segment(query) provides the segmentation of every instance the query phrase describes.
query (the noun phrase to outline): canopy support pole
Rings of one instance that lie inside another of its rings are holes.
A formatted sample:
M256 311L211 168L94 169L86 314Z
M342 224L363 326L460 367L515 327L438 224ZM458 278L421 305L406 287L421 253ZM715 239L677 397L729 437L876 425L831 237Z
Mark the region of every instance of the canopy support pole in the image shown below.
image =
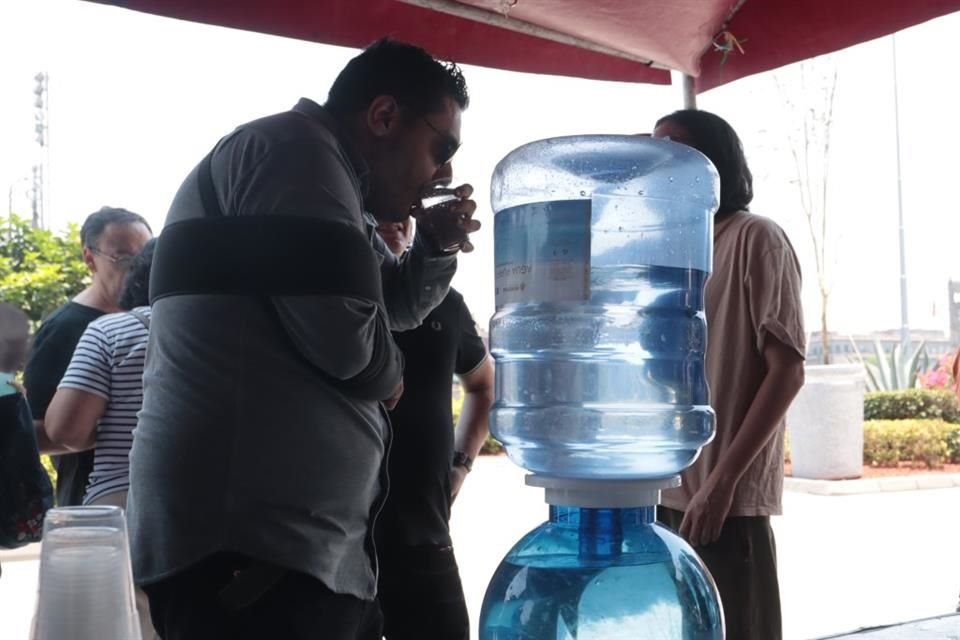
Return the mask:
M683 108L697 110L697 95L694 77L688 74L683 74L682 80L683 98Z
M901 172L901 156L899 110L899 98L897 64L896 34L891 35L892 55L893 98L895 134L897 189L897 201L899 242L900 278L900 299L901 315L900 338L903 358L909 357L910 333L909 325L907 296L908 290L907 281L905 227L903 212L903 206Z

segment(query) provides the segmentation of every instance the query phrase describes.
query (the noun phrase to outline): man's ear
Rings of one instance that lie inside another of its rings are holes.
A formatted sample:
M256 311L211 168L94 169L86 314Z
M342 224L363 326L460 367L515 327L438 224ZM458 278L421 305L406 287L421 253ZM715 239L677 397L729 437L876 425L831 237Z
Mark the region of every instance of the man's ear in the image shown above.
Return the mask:
M88 247L83 247L82 254L83 260L90 272L93 273L96 271L96 266L93 258L93 254Z
M378 137L387 135L399 122L400 112L396 99L391 96L384 95L376 97L370 104L366 113L366 123L368 128L373 135Z

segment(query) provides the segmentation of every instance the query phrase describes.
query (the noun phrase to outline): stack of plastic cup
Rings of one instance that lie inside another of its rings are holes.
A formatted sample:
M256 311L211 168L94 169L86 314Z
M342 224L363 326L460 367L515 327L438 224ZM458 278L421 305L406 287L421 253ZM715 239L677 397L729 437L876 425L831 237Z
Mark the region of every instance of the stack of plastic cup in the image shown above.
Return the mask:
M38 601L32 640L61 640L66 637L81 640L141 640L141 634L135 607L130 557L125 518L119 507L105 506L101 507L76 507L53 509L46 515L41 551Z

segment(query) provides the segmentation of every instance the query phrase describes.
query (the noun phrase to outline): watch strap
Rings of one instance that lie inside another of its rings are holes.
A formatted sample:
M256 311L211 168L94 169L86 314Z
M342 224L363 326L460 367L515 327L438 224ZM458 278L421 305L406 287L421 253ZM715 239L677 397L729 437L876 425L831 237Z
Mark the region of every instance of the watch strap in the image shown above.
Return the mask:
M465 468L468 472L472 470L473 463L473 459L463 451L454 451L452 462L453 466L460 466Z

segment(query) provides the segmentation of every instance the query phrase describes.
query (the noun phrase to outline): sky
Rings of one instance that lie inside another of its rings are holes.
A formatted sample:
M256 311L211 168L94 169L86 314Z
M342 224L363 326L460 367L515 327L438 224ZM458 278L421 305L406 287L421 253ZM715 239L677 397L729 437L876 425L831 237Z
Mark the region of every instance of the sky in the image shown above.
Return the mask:
M48 223L56 228L77 221L103 205L120 206L142 213L158 231L175 192L185 175L219 138L243 122L290 108L301 95L323 103L328 86L354 50L172 20L76 0L4 0L0 10L0 196L11 195L15 210L27 214L26 179L39 151L33 140L33 77L39 71L48 72L50 133ZM831 329L845 334L890 329L900 326L897 183L892 44L889 36L815 60L804 67L806 76L822 82L837 73L827 190L829 317ZM476 252L462 256L454 285L462 293L482 326L493 313L493 216L488 200L490 176L497 162L514 148L537 139L570 134L647 132L659 117L682 106L680 88L524 74L464 66L472 101L463 118L463 146L455 160L455 175L476 186L477 218L486 225L475 236ZM953 14L902 32L896 36L903 204L910 327L947 331L947 281L960 278L960 218L951 194L958 183L956 149L960 148L960 121L955 116L960 88L953 80L956 42L960 41L960 14ZM800 82L800 65L739 80L699 96L699 107L724 116L741 135L755 179L753 211L776 220L790 236L804 269L804 304L808 331L819 329L820 306L812 244L800 200L791 150L805 110L817 103L819 92Z

